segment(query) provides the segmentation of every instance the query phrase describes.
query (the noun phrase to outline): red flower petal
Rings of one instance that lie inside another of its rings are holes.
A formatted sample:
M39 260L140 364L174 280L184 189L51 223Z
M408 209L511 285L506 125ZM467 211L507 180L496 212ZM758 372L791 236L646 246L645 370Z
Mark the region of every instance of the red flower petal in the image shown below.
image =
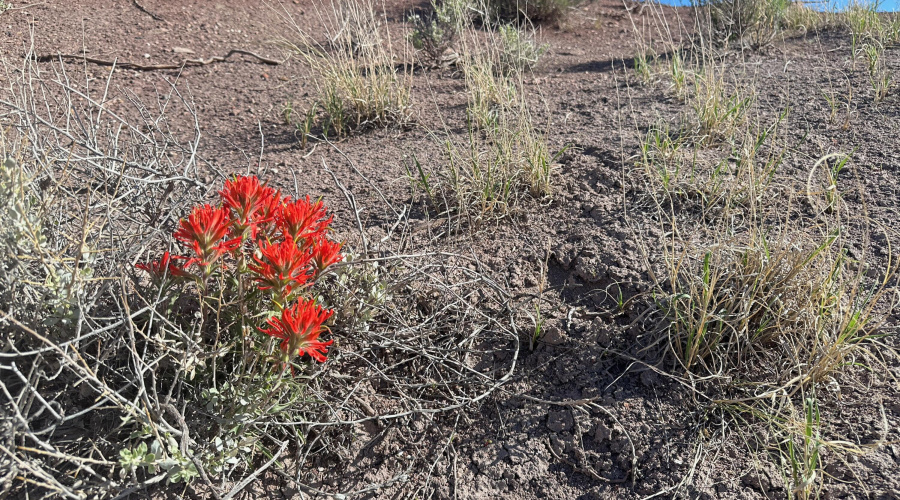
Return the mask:
M261 184L256 176L243 176L226 181L224 189L219 192L224 206L231 210L235 215L234 223L239 236L243 236L246 230L250 229L251 237L256 237L258 226L274 220L280 200L280 193L274 189Z

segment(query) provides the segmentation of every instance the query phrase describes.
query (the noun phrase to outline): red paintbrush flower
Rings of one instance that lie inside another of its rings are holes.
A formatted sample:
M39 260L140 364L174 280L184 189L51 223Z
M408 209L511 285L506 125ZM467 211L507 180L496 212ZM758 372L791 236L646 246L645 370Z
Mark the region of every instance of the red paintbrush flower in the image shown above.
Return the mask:
M154 283L160 283L167 279L175 281L187 278L191 278L194 276L185 270L183 266L173 261L180 260L185 260L188 258L181 256L172 256L167 250L160 259L145 263L139 263L135 265L136 268L141 269L149 273Z
M257 176L241 177L226 181L224 189L219 192L224 206L233 211L234 215L235 234L243 237L249 228L251 237L256 237L257 225L273 220L275 213L273 207L277 206L281 196L276 190L260 183Z
M271 230L281 210L282 204L282 198L280 192L270 187L263 187L263 195L258 205L259 207L256 218L256 222L259 228L263 229L265 233L271 234Z
M262 257L253 256L258 265L251 265L247 267L259 276L255 279L261 283L260 290L273 289L283 298L289 295L295 286L300 286L307 282L311 276L307 270L311 259L311 253L300 249L292 240L288 238L280 243L274 244L263 241L259 241L259 250Z
M315 240L312 246L312 259L319 274L332 264L342 261L343 256L340 252L343 243L338 243L332 242L323 237Z
M179 230L174 233L175 238L189 245L198 257L189 260L187 265L196 261L202 266L207 266L213 263L223 254L236 248L240 242L240 238L222 241L228 232L231 222L229 209L224 207L216 208L208 204L194 208L187 220L181 219Z
M300 199L293 201L286 197L277 220L277 224L281 233L286 239L289 237L302 246L307 248L313 239L323 235L334 217L327 217L327 210L323 202L319 200L313 203L308 196L304 199Z
M289 356L295 353L299 355L308 354L317 361L324 362L326 359L327 347L331 345L334 341L320 342L318 338L322 330L322 324L332 316L335 311L324 309L317 305L314 300L297 302L293 307L284 309L280 318L270 318L267 323L271 328L266 329L260 328L261 332L281 340L280 349Z

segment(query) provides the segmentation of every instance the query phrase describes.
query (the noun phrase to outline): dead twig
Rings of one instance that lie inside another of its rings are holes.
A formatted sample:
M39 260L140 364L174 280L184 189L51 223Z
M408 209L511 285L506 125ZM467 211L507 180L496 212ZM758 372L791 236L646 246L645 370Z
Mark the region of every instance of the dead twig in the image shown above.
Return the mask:
M279 449L268 462L248 476L243 480L232 488L230 492L221 499L223 500L229 500L238 494L259 476L263 472L276 462L287 446L289 441L284 441L281 445Z
M168 22L164 18L150 11L143 6L136 0L132 0L133 5L139 10L149 16L155 20L163 22Z
M34 55L34 60L38 62L50 62L56 60L82 61L103 66L114 66L118 68L139 71L176 70L188 67L204 66L225 61L235 54L246 55L254 58L263 64L274 66L283 64L286 60L279 61L261 56L253 52L241 49L232 49L226 55L213 57L206 59L187 59L178 64L143 65L131 62L117 62L117 60L108 60L89 57L82 55L74 54Z
M355 197L343 184L332 170L329 169L323 158L322 161L322 166L331 176L337 188L342 192L354 214L363 249L363 254L367 259L369 256L368 239L360 217L360 210L357 205Z

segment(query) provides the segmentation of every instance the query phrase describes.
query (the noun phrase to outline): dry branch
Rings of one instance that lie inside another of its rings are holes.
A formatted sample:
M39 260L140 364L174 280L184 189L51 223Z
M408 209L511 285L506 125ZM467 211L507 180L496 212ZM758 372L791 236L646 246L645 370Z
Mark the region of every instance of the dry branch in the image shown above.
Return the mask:
M68 61L82 61L103 66L113 66L120 69L129 69L137 71L178 70L187 67L203 66L225 61L235 54L246 55L254 58L263 64L276 66L284 63L286 60L279 61L261 56L253 52L241 49L232 49L226 55L213 57L206 59L187 59L179 64L168 64L146 65L130 62L120 62L116 59L112 60L107 60L89 57L84 55L70 54L42 55L34 56L36 62Z

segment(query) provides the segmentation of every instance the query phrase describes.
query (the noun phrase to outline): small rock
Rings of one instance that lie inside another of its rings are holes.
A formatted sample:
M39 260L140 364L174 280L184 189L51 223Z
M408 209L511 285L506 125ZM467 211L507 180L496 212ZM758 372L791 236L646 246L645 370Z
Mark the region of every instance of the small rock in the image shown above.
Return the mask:
M612 433L610 428L603 422L598 422L594 435L594 439L597 444L600 444L604 441L610 439Z
M509 459L512 464L517 465L525 462L527 457L523 449L519 446L515 445L506 444L503 445Z
M553 255L564 269L569 270L572 266L579 253L579 249L571 243L566 243L560 246L559 246L553 250Z
M541 341L546 344L551 345L559 345L565 342L566 336L564 332L558 326L554 325L550 325L545 328L543 336L541 337Z
M640 378L642 384L648 387L652 387L658 384L658 377L657 373L652 370L648 369L641 373Z
M743 476L741 480L744 485L755 489L762 492L767 492L771 487L771 482L763 472L752 472Z
M553 411L549 412L547 425L550 430L554 432L561 432L569 430L574 426L574 420L571 414L567 409L562 411L555 412Z
M187 48L179 47L175 47L171 50L175 53L182 54L193 54L196 53L192 50Z

